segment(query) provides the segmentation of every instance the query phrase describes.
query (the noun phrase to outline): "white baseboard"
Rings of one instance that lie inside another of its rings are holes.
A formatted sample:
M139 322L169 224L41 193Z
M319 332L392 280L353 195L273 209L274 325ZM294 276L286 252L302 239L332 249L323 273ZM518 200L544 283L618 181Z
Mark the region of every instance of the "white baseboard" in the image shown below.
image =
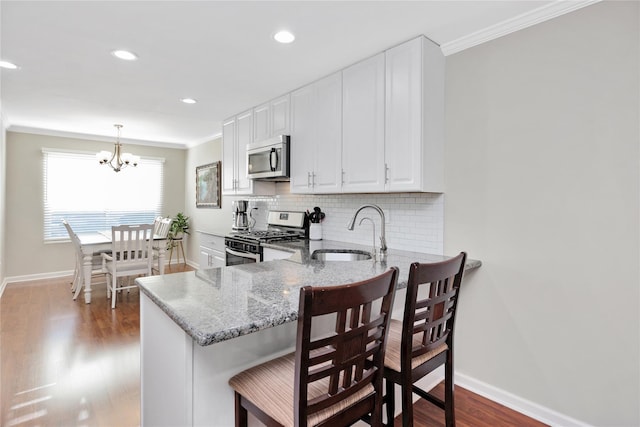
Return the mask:
M574 427L592 427L590 424L580 421L538 404L522 398L513 394L463 374L455 372L455 384L470 391L529 417L551 426ZM440 367L416 383L424 390L430 390L444 380L444 368ZM396 417L401 409L401 404L398 396L400 391L396 389ZM418 399L418 396L414 394L414 401Z
M74 272L73 270L68 270L66 271L52 272L18 276L7 277L5 280L7 284L30 281L46 279L51 279L63 277L68 276L73 276Z
M14 276L5 278L5 279L0 287L0 297L3 291L7 284L23 282L39 280L48 279L53 279L68 276L73 276L74 272L73 270L69 270L65 271L53 272L33 274L20 276ZM199 265L187 259L186 263L190 266L197 269Z
M513 410L551 426L576 427L591 427L591 425L555 411L551 409L525 399L508 392L463 374L455 373L455 384Z
M8 282L7 281L6 277L0 284L0 298L1 298L4 291Z

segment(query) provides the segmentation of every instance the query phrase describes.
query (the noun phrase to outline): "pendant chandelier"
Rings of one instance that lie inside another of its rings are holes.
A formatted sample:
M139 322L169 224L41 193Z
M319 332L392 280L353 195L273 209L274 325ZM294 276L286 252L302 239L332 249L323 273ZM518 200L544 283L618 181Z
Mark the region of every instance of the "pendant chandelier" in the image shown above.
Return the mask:
M137 166L140 159L139 156L132 155L131 153L122 153L122 145L120 142L120 134L122 126L124 125L118 124L113 125L117 128L117 139L115 145L114 152L104 151L97 153L96 157L101 165L105 164L110 166L115 172L117 172L126 167L131 165L135 167Z

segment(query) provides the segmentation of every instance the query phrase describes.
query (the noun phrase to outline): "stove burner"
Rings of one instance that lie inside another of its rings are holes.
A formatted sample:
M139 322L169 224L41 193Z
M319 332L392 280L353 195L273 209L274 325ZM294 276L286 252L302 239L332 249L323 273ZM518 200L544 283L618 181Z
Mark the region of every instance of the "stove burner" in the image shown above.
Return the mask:
M236 233L231 237L246 240L251 240L261 242L270 242L280 240L294 240L299 238L299 234L294 232L281 231L267 230L252 230L254 231L240 232Z

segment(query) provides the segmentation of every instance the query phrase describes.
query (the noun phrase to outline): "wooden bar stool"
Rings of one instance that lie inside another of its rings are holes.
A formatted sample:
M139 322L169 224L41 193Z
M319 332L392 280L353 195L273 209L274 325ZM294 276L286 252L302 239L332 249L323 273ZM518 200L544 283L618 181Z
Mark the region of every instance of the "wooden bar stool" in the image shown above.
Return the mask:
M395 407L394 400L394 385L399 384L402 389L402 427L413 426L413 417L412 394L414 393L445 410L445 418L446 426L455 427L453 369L453 336L456 306L467 254L463 252L457 256L444 262L423 264L413 263L410 268L403 321L391 320L385 358L384 376L386 381L386 391L385 400L388 420L392 426ZM445 365L445 400L443 401L415 386L414 383L443 364ZM418 293L421 287L426 292L427 298L421 299Z
M247 426L247 410L268 426L347 426L370 414L374 426L382 426L382 379L385 345L397 276L397 268L393 267L381 275L361 282L339 286L321 287L306 287L301 289L295 353L277 358L244 371L231 378L229 383L235 392L236 426ZM311 327L315 318L333 313L336 317L335 330L321 338L311 338Z

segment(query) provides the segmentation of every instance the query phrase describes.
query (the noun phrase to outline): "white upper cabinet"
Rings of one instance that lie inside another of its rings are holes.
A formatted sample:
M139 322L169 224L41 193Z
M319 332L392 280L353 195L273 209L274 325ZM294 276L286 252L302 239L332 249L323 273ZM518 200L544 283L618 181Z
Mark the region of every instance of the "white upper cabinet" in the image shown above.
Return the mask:
M385 190L384 123L385 113L385 55L382 53L358 63L343 70L343 80L342 103L343 114L342 133L343 137L342 150L342 191L354 193L359 192L381 192Z
M223 142L222 165L222 194L235 194L236 176L237 141L236 138L236 119L233 117L223 122Z
M287 94L258 106L253 109L253 141L261 141L279 135L286 135L290 134L290 96Z
M341 73L335 73L312 84L297 90L291 94L291 171L290 187L292 193L335 193L340 192L341 181L340 150L341 152L342 93Z
M319 193L333 193L340 192L341 180L341 167L340 156L342 141L342 131L341 127L342 121L342 88L341 73L335 73L317 82L316 109L317 121L315 152L315 166L312 177L314 192Z
M290 135L290 94L286 95L275 99L270 102L270 114L271 136L284 135Z
M247 177L247 161L246 146L253 141L253 110L250 110L237 115L223 122L223 139L222 190L222 194L229 195L275 194L275 184L267 182L255 182Z
M440 48L424 36L420 36L306 86L256 107L223 123L223 194L275 194L275 183L267 192L257 191L258 182L246 180L246 143L284 134L290 134L290 192L295 193L441 192L444 188L444 94L445 60ZM230 172L226 166L230 163L235 165Z
M291 192L299 193L312 192L311 175L314 165L314 145L315 139L314 132L316 125L313 111L313 107L316 89L313 85L309 85L297 90L291 94L291 135L290 158L291 163L290 168L290 188Z
M237 164L236 168L237 172L236 181L236 194L252 194L252 181L247 176L247 162L246 145L253 142L252 131L252 111L248 111L237 116Z
M386 191L393 192L421 191L430 192L442 192L444 186L443 157L444 139L444 79L445 59L439 47L422 36L386 51L385 142L385 159L387 166L387 178Z
M265 103L253 109L254 140L259 141L264 140L270 137L271 133L269 126L270 125L269 108L270 103Z

